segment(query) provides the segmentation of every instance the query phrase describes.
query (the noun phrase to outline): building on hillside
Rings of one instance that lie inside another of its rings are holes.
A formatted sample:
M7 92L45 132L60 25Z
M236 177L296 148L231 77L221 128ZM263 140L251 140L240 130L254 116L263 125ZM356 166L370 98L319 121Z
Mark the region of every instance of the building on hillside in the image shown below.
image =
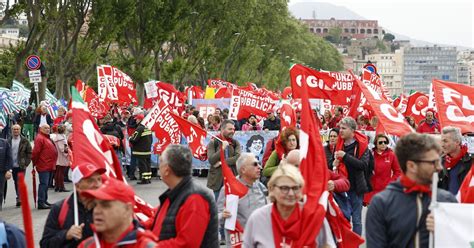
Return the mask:
M332 18L328 20L316 19L301 19L302 22L308 25L309 31L319 36L324 37L329 35L329 30L333 28L341 28L341 40L359 39L374 38L382 39L385 32L378 24L378 20L337 20L334 18Z
M0 36L0 50L8 49L11 46L15 47L16 46L21 42L19 41L26 41L26 39L24 38L13 37L5 36Z
M424 47L407 47L402 49L403 53L403 76L402 80L404 83L403 89L406 94L412 90L428 93L433 78L435 78L448 81L457 82L457 52L456 47L441 47L436 45L431 47L428 46Z
M403 78L403 54L401 50L396 50L395 53L381 54L376 54L366 55L365 60L370 61L376 65L378 73L385 84L391 95L400 95L403 91L402 76Z

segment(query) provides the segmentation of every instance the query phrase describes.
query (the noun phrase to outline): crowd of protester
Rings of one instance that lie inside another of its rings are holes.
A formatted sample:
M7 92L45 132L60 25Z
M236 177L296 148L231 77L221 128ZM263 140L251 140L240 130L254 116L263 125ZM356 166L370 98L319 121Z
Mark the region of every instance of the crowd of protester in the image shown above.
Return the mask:
M73 147L71 114L63 108L59 108L57 117L52 119L45 106L12 114L6 126L0 128L0 198L4 199L3 192L6 181L13 176L17 197L16 207L21 205L17 187L18 173L25 171L31 161L39 176L38 209L50 209L40 244L41 247L110 247L114 245L128 247L216 247L220 244L230 246L236 235L223 228L225 220L232 217L224 203L222 163L220 152L224 151L225 161L239 181L249 189L248 193L238 201L237 219L245 230L241 238L244 247L271 247L275 244L290 244L297 242L299 234L288 231L292 223L296 223L304 200L303 189L305 183L298 168L301 159L299 152L299 112L297 125L283 129L275 139L267 140L262 162L252 154L241 150L241 144L233 137L236 131L280 130L279 112L268 112L266 119L253 115L235 122L228 119L229 109L218 109L204 119L194 106L187 106L181 116L209 131L217 131L217 139L212 139L207 145L209 168L206 187L202 186L191 177L192 165L192 152L184 145L169 145L160 156L156 172L151 167L152 131L141 124L147 112L139 107L120 107L113 105L108 114L97 119L97 123L102 133L118 140L113 145L124 173L131 180L138 180L137 184L149 184L153 176L159 177L169 189L160 196L160 204L156 216L145 223L140 223L133 214L134 198L133 188L117 180L101 178L104 171L92 165L77 165L75 171L69 171ZM366 230L367 247L408 246L410 242L415 242L426 248L428 231L433 231L433 216L427 213L431 183L438 183L440 189L438 200L455 202L455 195L472 164L472 157L461 143L462 135L457 127L445 127L441 130L434 111L428 109L425 120L417 124L411 116L406 119L418 132L404 136L395 144L386 134L376 134L373 144L373 149L369 148L369 138L358 130L376 131L378 118L361 115L356 120L344 116L342 108L338 107L333 113L327 109L320 118L321 129L329 131L324 143L327 166L330 176L327 187L356 233L362 236L362 207L368 206ZM79 193L78 203L80 224L74 226L71 195L56 204L48 203L48 187L58 192L69 192L66 186L75 172L81 175L73 181ZM326 221L315 241L322 246L337 247ZM431 182L430 178L434 171L440 172L440 182ZM441 134L441 141L422 133ZM414 211L418 200L422 200L420 212ZM386 219L397 219L387 224Z

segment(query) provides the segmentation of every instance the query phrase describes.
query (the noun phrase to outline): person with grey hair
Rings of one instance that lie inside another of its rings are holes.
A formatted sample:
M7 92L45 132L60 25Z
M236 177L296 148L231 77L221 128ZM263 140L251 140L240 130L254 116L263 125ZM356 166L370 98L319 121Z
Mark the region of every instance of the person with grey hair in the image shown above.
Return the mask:
M147 226L159 239L158 246L175 247L219 247L217 209L212 192L191 177L192 165L192 154L190 149L184 145L171 144L165 150L159 158L159 172L163 181L169 188L159 197L160 203L157 213Z
M18 183L18 173L24 173L31 161L32 149L31 145L28 139L21 135L21 126L17 124L12 126L12 135L8 141L11 148L11 152L13 161L12 173L15 186L16 196L16 206L21 206L21 203L19 195L18 186L17 181Z
M248 187L248 191L247 194L239 199L237 214L237 219L243 228L251 214L257 209L266 205L267 201L266 196L268 192L266 188L259 180L262 168L260 162L258 161L253 153L244 152L240 155L236 163L239 176L237 177L239 181ZM221 188L217 203L218 211L219 221L223 222L232 216L230 212L224 207L225 197L224 188ZM242 240L242 237L236 237L231 235L240 235L236 233L232 234L227 230L225 230L225 238L227 247L233 247L237 242Z
M443 168L439 176L439 187L448 191L455 195L458 193L461 184L469 171L470 171L473 161L472 155L467 152L467 146L462 144L462 135L460 129L456 127L448 126L442 129L441 142L444 156L443 157Z
M364 193L369 192L369 184L366 182L370 180L365 172L371 170L368 170L371 153L368 147L368 141L367 136L356 131L357 125L355 120L350 117L344 117L339 123L340 128L339 137L334 155L336 167L340 171L346 171L350 184L350 189L348 192L352 209L353 209L352 216L353 231L360 235L362 234L362 222L361 218L363 197Z

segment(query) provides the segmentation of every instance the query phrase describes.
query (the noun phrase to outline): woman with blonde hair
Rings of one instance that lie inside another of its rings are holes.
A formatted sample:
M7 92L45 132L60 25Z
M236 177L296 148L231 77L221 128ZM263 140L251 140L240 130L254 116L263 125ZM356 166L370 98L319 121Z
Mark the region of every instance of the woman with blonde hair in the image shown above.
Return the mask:
M295 166L289 165L278 166L268 183L269 197L271 203L254 211L249 218L244 230L243 247L302 247L300 237L302 228L301 225L302 221L303 195L304 180L299 170ZM323 227L314 244L320 247L335 247L334 241L331 236L326 233Z

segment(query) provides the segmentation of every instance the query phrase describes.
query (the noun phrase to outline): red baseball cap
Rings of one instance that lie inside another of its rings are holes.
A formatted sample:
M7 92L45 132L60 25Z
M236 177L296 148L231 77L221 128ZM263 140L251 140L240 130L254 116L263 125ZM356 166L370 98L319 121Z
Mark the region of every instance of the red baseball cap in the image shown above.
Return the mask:
M139 120L143 120L144 119L144 115L143 114L139 114L135 116L135 119Z
M78 165L73 169L72 174L72 179L73 183L77 183L84 178L88 178L89 177L95 173L104 174L106 171L106 169L102 167L99 167L95 165L89 163L86 163Z
M112 178L108 178L102 185L101 187L95 190L86 190L80 193L81 195L88 198L92 198L101 200L112 201L117 200L126 203L131 203L133 206L135 202L135 194L133 188L122 181Z

